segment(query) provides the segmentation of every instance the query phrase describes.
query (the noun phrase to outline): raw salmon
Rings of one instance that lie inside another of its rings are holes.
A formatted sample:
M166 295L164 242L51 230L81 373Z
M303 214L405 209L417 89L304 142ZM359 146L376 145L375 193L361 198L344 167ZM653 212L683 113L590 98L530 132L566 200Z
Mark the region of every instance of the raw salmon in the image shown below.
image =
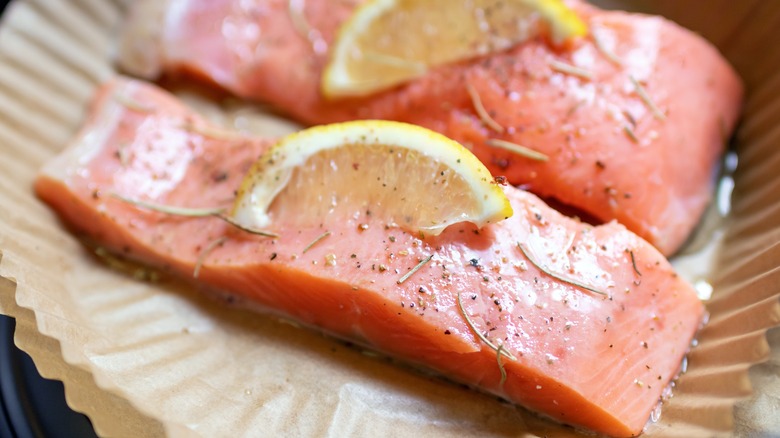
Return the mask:
M328 102L319 92L319 80L338 26L350 15L357 1L305 1L174 0L166 2L138 2L131 15L122 50L121 65L128 71L150 78L181 73L197 76L240 96L273 104L297 120L311 124L358 119L390 119L413 123L439 131L470 148L493 172L545 198L552 198L602 221L617 220L668 255L676 252L693 230L710 199L720 155L739 115L743 90L738 76L706 40L662 18L601 10L579 2L570 2L590 27L591 36L569 50L555 51L540 37L501 53L433 70L419 80L367 98ZM539 151L550 158L546 162L535 161L489 144L490 139L504 140ZM505 131L501 134L486 126L477 113L467 86L475 91L485 109ZM307 39L295 25L289 10L292 4L303 5L302 13L311 28Z
M508 186L504 189L516 212L510 219L479 229L470 224L451 225L438 237L421 237L384 222L380 214L359 210L344 216L307 217L293 214L278 216L267 230L278 234L277 238L249 235L214 217L182 217L147 209L127 199L191 208L228 206L246 170L272 142L217 131L167 93L141 82L118 79L99 89L86 124L67 149L44 167L34 188L76 234L120 255L178 275L206 289L229 293L334 335L366 345L519 404L564 423L615 436L639 435L678 368L703 317L703 305L656 248L615 222L595 227L560 215L533 194ZM399 284L399 280L417 265L421 268ZM476 330L501 352L501 356L476 334ZM282 214L283 207L273 205L271 214Z

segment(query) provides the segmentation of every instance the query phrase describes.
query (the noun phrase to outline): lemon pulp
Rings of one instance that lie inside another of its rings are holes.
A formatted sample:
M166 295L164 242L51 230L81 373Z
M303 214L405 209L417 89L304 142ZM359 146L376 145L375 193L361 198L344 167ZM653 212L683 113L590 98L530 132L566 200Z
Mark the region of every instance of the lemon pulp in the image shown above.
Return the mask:
M274 224L291 223L315 225L331 218L338 220L360 214L369 214L414 232L420 231L435 235L453 223L468 222L483 226L512 216L511 206L501 187L496 184L486 167L463 146L435 132L409 124L384 121L357 121L315 127L285 137L258 160L245 178L238 192L232 214L235 220L248 228L263 228Z

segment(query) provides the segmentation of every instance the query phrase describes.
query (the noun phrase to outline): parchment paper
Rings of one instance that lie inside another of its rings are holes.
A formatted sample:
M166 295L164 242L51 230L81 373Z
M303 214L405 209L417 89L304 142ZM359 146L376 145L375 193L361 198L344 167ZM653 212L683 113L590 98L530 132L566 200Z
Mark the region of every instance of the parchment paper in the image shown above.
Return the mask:
M148 274L131 266L107 267L107 261L76 241L33 194L30 186L38 169L70 139L84 116L85 107L95 86L115 73L111 63L117 29L126 8L123 1L17 0L9 7L0 30L0 311L17 319L16 344L31 355L43 376L63 380L69 405L89 416L100 436L491 436L576 435L572 430L550 423L508 404L358 350L318 334L271 318L229 307L166 278L149 281ZM692 2L636 2L629 6L664 13L713 40L746 78L749 95L744 121L737 136L739 162L732 208L724 229L701 258L677 260L692 267L713 286L710 320L658 422L648 429L647 436L706 436L780 433L780 377L780 333L766 330L780 324L780 150L780 73L780 51L767 36L780 27L780 3L716 1L703 8ZM199 107L228 125L273 134L295 130L294 125L272 116L257 118L261 110L241 108L238 114L222 116L238 108L232 104Z

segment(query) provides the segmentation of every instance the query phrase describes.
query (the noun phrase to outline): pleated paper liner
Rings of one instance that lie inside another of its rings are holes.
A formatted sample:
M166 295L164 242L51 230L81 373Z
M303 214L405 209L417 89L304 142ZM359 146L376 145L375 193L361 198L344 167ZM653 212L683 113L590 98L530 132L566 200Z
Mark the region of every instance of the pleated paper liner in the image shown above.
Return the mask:
M51 211L33 196L31 185L37 170L67 143L83 119L88 101L96 86L111 75L116 32L129 1L16 0L6 13L0 33L0 311L17 319L16 343L33 357L42 375L64 381L69 405L89 416L99 434L107 436L238 436L243 435L328 436L461 436L576 435L572 430L555 425L495 399L363 353L324 336L270 318L227 306L166 278L153 282L133 278L133 272L108 269L105 262L67 233ZM766 330L780 324L780 171L780 152L775 151L780 129L780 54L767 30L780 28L780 3L715 1L706 4L669 1L632 3L628 6L661 12L715 41L744 77L749 89L745 118L737 137L739 161L733 206L708 278L715 290L708 305L712 316L658 422L648 429L647 436L722 436L780 429L770 410L780 396L780 379L770 371L778 362L780 335ZM261 118L261 131L281 133L295 128L271 116Z

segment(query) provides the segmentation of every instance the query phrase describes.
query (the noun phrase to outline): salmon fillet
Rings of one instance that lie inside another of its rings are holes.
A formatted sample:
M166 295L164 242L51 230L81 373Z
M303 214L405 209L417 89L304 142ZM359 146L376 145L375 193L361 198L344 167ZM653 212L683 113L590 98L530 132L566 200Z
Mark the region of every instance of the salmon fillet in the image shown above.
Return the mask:
M288 206L274 204L269 214L276 218L268 230L278 234L277 239L247 234L214 217L181 217L147 209L120 197L178 207L216 207L229 205L246 171L272 141L219 132L164 91L144 83L119 78L103 86L96 95L87 122L69 146L43 168L35 184L36 193L79 236L120 255L180 276L203 288L228 293L338 337L357 342L503 398L561 422L617 437L639 435L675 374L703 317L704 308L694 293L653 246L615 222L595 227L560 215L532 194L509 186L504 188L516 213L510 219L479 229L468 223L452 225L437 237L413 235L363 210L314 218L298 215ZM594 292L552 277L549 272L570 277L593 288ZM475 334L477 330L508 355L501 357ZM400 285L399 278L430 256L429 261ZM309 248L326 230L332 234Z
M662 18L601 10L579 2L570 2L590 28L592 35L569 50L555 51L540 37L491 56L436 68L423 77L402 86L366 98L328 101L319 92L319 80L338 26L350 15L357 1L307 0L303 13L312 30L306 39L295 26L286 0L242 1L175 0L167 2L138 2L130 17L121 52L120 65L127 71L149 78L184 74L204 79L242 97L270 103L303 123L316 124L357 119L387 119L407 122L433 129L469 147L494 173L545 198L552 198L603 222L615 219L669 255L679 249L694 228L711 197L719 158L739 115L743 91L739 77L713 47L702 38ZM500 139L534 149L550 157L542 163L487 144L489 139ZM494 132L481 121L466 87L474 88L486 111L505 129L503 133ZM589 79L560 70L560 63L576 66L591 75Z

